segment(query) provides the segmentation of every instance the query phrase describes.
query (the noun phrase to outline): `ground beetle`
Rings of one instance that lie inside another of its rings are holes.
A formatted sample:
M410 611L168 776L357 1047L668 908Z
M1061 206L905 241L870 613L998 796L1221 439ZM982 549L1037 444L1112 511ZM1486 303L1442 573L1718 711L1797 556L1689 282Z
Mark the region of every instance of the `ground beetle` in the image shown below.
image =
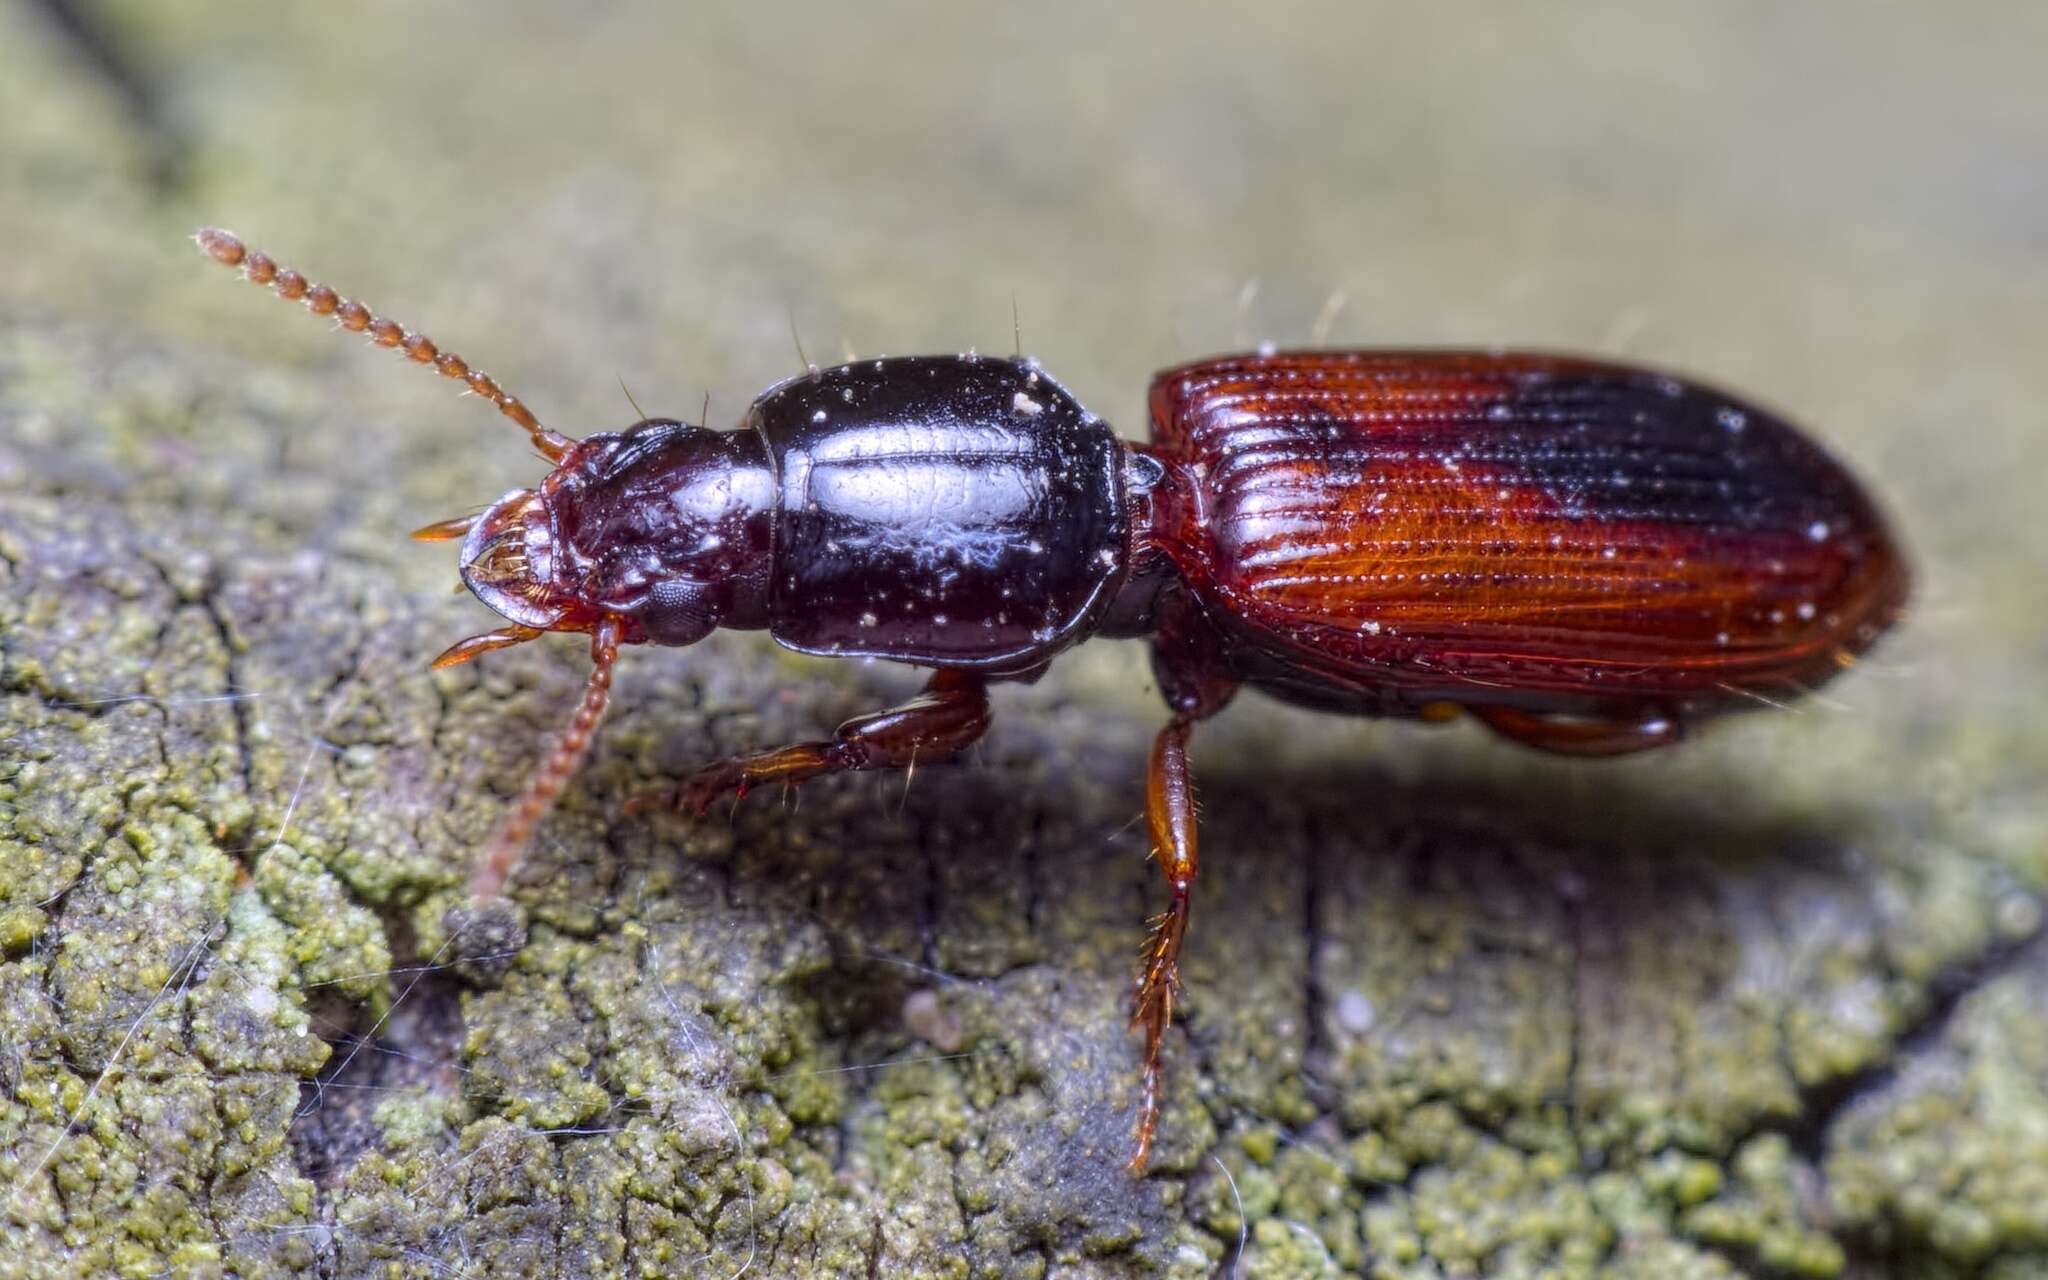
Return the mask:
M1299 351L1218 357L1163 372L1152 381L1150 443L1127 443L1031 361L962 355L879 359L808 371L763 393L730 432L659 418L575 441L544 428L520 402L454 355L211 228L196 240L217 261L466 385L524 428L554 469L536 489L513 490L481 515L428 526L417 537L462 540L463 581L510 625L457 643L434 661L443 667L556 630L590 634L594 668L578 711L477 863L474 892L496 898L532 832L588 750L622 644L690 645L716 628L760 629L800 653L895 660L934 670L919 697L839 726L833 738L713 763L640 806L703 810L721 795L848 770L907 768L955 756L987 730L989 681L1035 678L1057 653L1091 636L1147 637L1171 717L1151 750L1145 813L1172 902L1151 924L1132 1015L1146 1042L1133 1169L1143 1169L1158 1119L1161 1039L1171 1020L1198 852L1186 746L1192 725L1223 707L1242 684L1317 710L1437 721L1465 713L1514 742L1574 756L1611 756L1669 743L1700 719L1805 693L1852 663L1900 613L1908 588L1904 561L1878 510L1841 466L1779 417L1699 384L1629 366L1552 355L1432 351Z

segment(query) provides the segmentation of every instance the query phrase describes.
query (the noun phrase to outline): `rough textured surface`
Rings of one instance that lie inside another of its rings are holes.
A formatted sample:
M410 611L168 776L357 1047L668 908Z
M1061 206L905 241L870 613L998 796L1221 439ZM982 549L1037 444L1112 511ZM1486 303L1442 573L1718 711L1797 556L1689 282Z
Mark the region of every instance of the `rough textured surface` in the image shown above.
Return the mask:
M2030 492L2042 472L2048 141L2034 10L1878 15L1585 5L1480 23L1388 6L1233 31L1160 10L990 18L867 5L808 17L496 5L494 25L416 7L352 14L123 3L88 7L150 83L124 95L29 5L0 11L0 457L0 1275L1213 1276L2039 1275L2048 1270L2048 955L2044 539ZM216 219L473 357L567 430L626 421L613 376L665 411L712 387L716 420L787 368L790 314L815 352L1008 347L1014 295L1028 344L1095 408L1132 430L1151 368L1256 336L1301 342L1331 288L1350 295L1339 342L1542 342L1692 367L1790 408L1873 477L1920 556L1922 606L1906 632L1814 705L1727 725L1664 757L1584 767L1535 759L1470 732L1346 724L1246 702L1197 740L1206 857L1155 1176L1122 1174L1137 1058L1121 1019L1141 919L1159 900L1134 819L1155 708L1136 646L1097 646L997 700L997 730L965 767L829 782L704 823L618 819L626 796L713 754L805 735L915 685L890 667L800 662L747 635L624 662L616 716L519 883L530 941L496 979L455 973L443 924L474 848L576 693L578 645L536 644L436 676L423 660L483 620L448 588L450 557L395 536L534 476L513 432L385 354L354 351L199 261L177 237Z

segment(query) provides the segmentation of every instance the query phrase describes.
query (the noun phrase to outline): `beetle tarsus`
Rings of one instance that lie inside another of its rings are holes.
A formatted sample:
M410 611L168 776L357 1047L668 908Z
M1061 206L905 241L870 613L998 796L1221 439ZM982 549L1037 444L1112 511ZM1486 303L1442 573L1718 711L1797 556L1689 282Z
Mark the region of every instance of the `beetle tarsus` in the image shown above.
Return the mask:
M1154 918L1143 953L1143 962L1136 988L1131 1028L1144 1030L1145 1053L1141 1079L1139 1115L1135 1131L1136 1148L1127 1166L1133 1173L1142 1173L1148 1162L1158 1120L1163 1079L1162 1046L1180 990L1178 956L1187 927L1190 897L1187 887L1177 887L1170 910Z
M689 813L701 818L707 815L712 804L727 792L733 793L736 799L743 798L749 786L745 773L747 760L735 758L726 760L701 768L679 783L640 794L628 801L625 811L629 816L649 812L669 810Z

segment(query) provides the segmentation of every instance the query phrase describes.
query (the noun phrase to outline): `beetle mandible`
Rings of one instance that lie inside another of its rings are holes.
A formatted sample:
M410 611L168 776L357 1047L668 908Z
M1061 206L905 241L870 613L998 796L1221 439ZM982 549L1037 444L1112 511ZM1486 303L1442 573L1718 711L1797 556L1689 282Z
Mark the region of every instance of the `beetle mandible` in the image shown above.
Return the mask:
M1158 373L1150 389L1151 442L1126 443L1031 361L966 355L877 359L810 371L764 391L730 432L654 418L576 441L548 429L485 373L214 228L196 234L203 251L254 282L465 384L522 427L555 470L481 513L418 530L424 540L460 540L463 582L509 625L456 643L433 661L441 668L554 631L588 633L594 667L578 709L475 865L475 895L498 897L533 831L582 761L605 708L621 645L690 645L717 628L760 629L799 653L898 660L934 672L917 698L840 725L833 737L713 763L635 808L666 804L702 812L721 795L848 770L904 769L958 755L989 727L988 684L1036 677L1060 651L1090 637L1151 637L1154 668L1170 712L1148 760L1145 817L1171 895L1144 948L1131 1019L1145 1041L1132 1170L1145 1167L1159 1114L1162 1038L1171 1022L1198 858L1188 737L1244 686L1323 711L1438 721L1466 712L1498 735L1553 753L1606 757L1668 744L1701 719L1807 692L1854 662L1903 610L1909 574L1886 522L1856 481L1818 446L1774 414L1698 384L1646 369L1557 355L1452 351L1299 351L1218 357Z

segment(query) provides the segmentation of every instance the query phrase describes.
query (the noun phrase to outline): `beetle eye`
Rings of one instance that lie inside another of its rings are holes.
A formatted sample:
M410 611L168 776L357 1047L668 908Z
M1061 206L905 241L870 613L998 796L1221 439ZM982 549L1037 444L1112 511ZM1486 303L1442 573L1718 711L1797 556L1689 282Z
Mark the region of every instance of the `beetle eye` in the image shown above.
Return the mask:
M694 643L710 633L717 626L718 614L702 586L687 579L671 577L658 582L649 592L646 602L638 612L638 621L651 642L668 645L685 645Z

